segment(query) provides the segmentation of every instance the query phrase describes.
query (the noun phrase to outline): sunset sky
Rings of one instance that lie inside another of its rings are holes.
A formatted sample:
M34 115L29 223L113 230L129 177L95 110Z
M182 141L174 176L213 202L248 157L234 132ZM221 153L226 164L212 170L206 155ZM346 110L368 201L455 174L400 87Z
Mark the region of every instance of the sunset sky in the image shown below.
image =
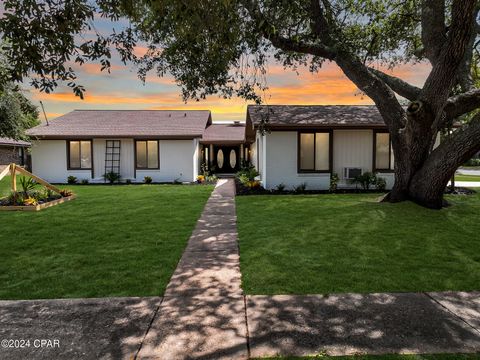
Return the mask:
M87 64L81 67L74 66L78 76L78 82L86 87L86 95L84 100L77 98L67 86L59 86L54 93L46 94L25 86L29 96L37 106L42 99L49 120L76 109L208 109L212 111L213 120L244 120L247 103L243 99L233 98L228 100L213 96L201 102L190 101L186 104L182 101L180 89L170 77L159 78L152 72L145 85L137 78L136 71L130 66L125 66L117 59L113 57L111 73L101 72L99 64ZM358 90L343 74L335 64L328 63L317 73L311 74L307 68L299 69L299 74L290 69L286 69L272 61L268 69L267 82L269 89L265 95L266 104L372 104L370 98L361 95ZM404 65L396 69L393 73L413 84L422 85L429 70L426 64ZM95 21L95 28L111 32L112 24L98 17Z

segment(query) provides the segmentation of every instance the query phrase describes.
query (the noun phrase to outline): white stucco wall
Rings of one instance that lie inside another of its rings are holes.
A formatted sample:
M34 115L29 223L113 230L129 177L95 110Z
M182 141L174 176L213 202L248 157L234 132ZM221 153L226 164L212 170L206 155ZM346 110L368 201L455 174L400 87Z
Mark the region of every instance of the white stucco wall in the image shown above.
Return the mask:
M172 182L176 179L182 182L190 182L195 181L198 174L198 170L194 164L198 162L198 141L194 140L160 140L160 170L136 170L136 181L142 182L145 176L151 176L154 182Z
M297 173L298 149L297 145L298 137L296 131L273 131L263 137L257 134L259 149L252 145L255 152L259 150L258 163L256 154L253 162L261 174L261 179L264 187L268 189L275 189L278 184L284 183L287 189L291 189L303 183L307 183L307 190L328 190L330 185L330 173ZM333 135L333 169L340 177L339 187L352 187L353 185L343 179L344 167L360 167L364 172L372 171L373 151L373 130L334 130ZM386 180L388 189L392 188L394 181L394 172L377 174Z
M130 179L134 181L143 182L144 176L151 176L154 182L171 182L177 179L183 182L190 182L195 181L198 174L198 140L160 140L160 170L137 170L135 179L134 144L134 139L121 139L121 161L120 168L122 179ZM67 145L65 140L40 140L32 142L32 169L35 174L50 182L59 183L66 183L68 176L72 175L77 177L79 181L85 179L96 182L104 181L102 177L105 171L105 139L93 139L93 156L94 178L92 178L91 170L67 170Z
M67 155L66 140L41 140L41 141L32 141L31 157L32 155L32 169L34 174L52 183L66 183L68 176L76 176L79 180L86 179L91 180L91 170L67 170Z
M303 183L307 183L307 190L325 190L329 188L330 180L330 174L299 174L297 170L297 132L283 131L273 131L265 136L263 140L265 152L265 171L261 174L266 177L263 183L265 188L270 189L274 189L278 184L282 183L286 185L286 189L291 189Z
M372 171L373 147L373 130L334 130L333 135L333 172L338 174L340 180L344 180L344 169L347 167L361 168L363 172Z
M106 140L120 140L120 174L123 180L129 179L134 180L134 168L132 164L134 164L134 139L118 139L112 138L110 139L93 139L94 163L94 175L95 181L99 181L103 182L103 176L105 173L105 156Z

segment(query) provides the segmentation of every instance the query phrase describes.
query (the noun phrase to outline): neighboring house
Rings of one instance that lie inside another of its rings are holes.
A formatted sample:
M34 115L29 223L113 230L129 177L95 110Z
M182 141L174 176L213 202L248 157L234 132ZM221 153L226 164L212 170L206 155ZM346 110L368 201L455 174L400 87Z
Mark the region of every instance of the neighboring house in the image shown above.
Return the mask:
M0 138L0 168L11 163L15 163L19 165L25 166L27 163L27 150L29 146L30 148L30 143L25 141L9 139L10 138Z
M367 171L376 173L386 179L388 188L394 185L393 155L388 132L376 106L248 106L245 122L213 123L210 111L191 111L145 110L141 111L77 110L29 130L28 134L32 136L32 162L33 172L51 182L66 182L69 175L95 182L103 182L102 175L109 171L119 172L123 179L129 179L134 182L142 182L145 176L151 176L155 182L194 182L204 166L219 174L231 174L237 172L243 161L251 161L259 171L263 186L271 190L281 183L290 188L306 183L308 189L329 189L331 174L336 173L340 179L339 187L350 187L352 178ZM268 120L267 131L263 135L259 130L264 120Z

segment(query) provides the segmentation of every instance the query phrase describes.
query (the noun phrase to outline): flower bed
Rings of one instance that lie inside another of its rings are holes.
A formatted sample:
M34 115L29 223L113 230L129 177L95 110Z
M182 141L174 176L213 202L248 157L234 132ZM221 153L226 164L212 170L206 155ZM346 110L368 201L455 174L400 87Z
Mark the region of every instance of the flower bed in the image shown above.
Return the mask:
M46 208L50 207L75 199L75 195L70 195L72 196L61 197L43 202L40 202L35 205L4 205L0 202L0 211L39 211Z
M0 180L9 173L11 177L11 191L9 195L0 199L0 211L36 211L68 201L73 200L75 197L72 191L65 189L61 190L42 179L36 176L15 164L10 164L9 167L0 173ZM25 176L18 178L19 189L17 189L17 172Z

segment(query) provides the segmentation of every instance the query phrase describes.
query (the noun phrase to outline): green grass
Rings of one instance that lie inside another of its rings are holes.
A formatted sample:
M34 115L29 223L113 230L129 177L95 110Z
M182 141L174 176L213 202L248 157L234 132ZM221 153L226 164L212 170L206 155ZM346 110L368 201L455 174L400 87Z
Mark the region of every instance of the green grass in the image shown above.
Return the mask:
M270 359L287 360L311 360L315 359L324 360L476 360L480 359L480 354L435 354L433 355L370 355L348 356L333 357L327 356L303 357L287 357L265 358L260 358L264 360Z
M146 185L114 186L92 186L68 186L79 196L76 200L37 212L0 212L0 246L2 257L0 264L0 299L72 298L81 297L133 296L147 296L162 295L171 275L174 270L197 220L213 188L209 186ZM5 190L6 179L0 185L0 190Z
M448 197L453 206L438 211L426 209L409 202L394 204L376 202L377 194L328 194L326 195L245 196L236 198L243 288L247 294L303 294L361 292L405 292L459 290L479 290L480 278L480 222L478 216L480 212L480 195Z
M455 181L459 181L476 182L480 182L480 176L472 175L457 175L459 174L455 175Z

